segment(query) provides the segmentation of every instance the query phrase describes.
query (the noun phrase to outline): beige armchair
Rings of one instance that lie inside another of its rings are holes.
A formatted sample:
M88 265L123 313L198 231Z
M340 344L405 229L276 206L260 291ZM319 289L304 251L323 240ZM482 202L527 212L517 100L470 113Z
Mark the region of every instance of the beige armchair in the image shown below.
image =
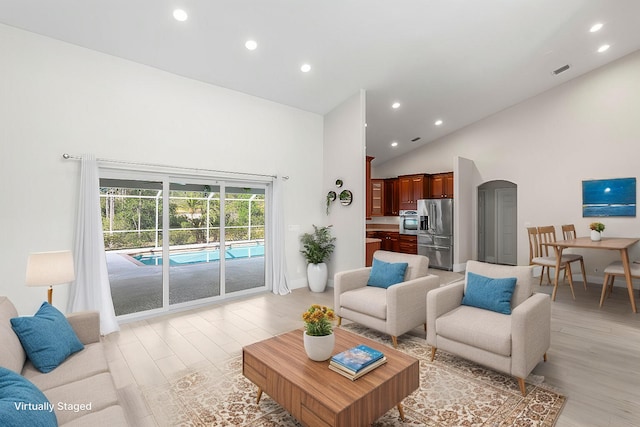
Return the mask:
M374 258L387 263L408 263L403 282L391 286L386 289L366 285L370 276L371 266L338 273L334 276L334 310L340 326L342 318L347 319L387 334L391 335L393 345L397 348L397 337L420 325L426 325L426 298L427 292L439 286L439 277L428 273L429 259L423 256L377 250L374 254Z
M458 282L429 292L427 296L427 343L432 346L432 361L438 348L490 368L516 377L522 394L526 393L524 380L542 359L546 360L546 353L550 345L550 328L551 304L549 295L539 293L533 294L532 266L505 266L468 261L466 269L467 277L469 272L492 278L518 278L511 301L511 314L507 315L488 310L461 304L466 288L466 280Z

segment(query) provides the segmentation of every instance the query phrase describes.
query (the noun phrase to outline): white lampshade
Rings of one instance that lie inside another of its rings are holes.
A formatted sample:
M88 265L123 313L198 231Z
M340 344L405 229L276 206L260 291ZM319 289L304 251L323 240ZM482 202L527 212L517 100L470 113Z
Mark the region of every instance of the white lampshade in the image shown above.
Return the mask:
M43 252L30 254L27 262L26 281L26 286L48 286L72 282L75 278L73 257L72 252L66 251Z

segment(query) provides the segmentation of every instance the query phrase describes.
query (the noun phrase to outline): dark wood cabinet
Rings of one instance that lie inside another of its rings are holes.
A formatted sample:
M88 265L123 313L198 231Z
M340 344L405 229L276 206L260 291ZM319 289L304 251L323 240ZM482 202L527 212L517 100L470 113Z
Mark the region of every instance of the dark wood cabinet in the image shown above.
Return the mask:
M381 243L382 242L377 239L373 240L368 240L365 242L366 252L365 262L365 266L368 267L372 266L373 258L373 254L378 250L381 248Z
M384 180L380 179L371 179L371 209L370 216L385 216L385 193Z
M365 214L366 219L370 219L371 217L372 204L371 193L371 163L375 157L370 156L366 156L365 163L365 189L366 193L365 198L365 203L366 207Z
M374 238L381 239L380 249L386 251L399 252L399 233L390 231L366 231L366 238Z
M381 244L381 249L394 252L399 252L399 232L383 232L384 237Z
M398 178L390 178L388 179L384 179L384 216L399 216L399 199Z
M453 198L453 178L454 180L453 172L444 173L434 174L430 176L430 198Z
M413 210L417 209L417 200L428 198L429 192L429 180L427 175L423 174L419 174L415 175L407 175L398 177L399 187L399 210Z
M399 252L403 253L412 254L418 254L417 236L413 235L407 235L399 234Z

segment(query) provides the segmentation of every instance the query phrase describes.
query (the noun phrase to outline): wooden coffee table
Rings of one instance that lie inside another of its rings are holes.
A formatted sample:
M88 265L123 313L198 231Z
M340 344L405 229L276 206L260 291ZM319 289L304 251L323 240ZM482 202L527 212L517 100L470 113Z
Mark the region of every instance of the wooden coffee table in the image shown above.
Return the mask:
M400 417L404 419L401 401L419 387L419 360L394 349L336 327L334 331L336 337L335 354L359 344L364 344L383 352L388 362L354 381L328 369L329 361L317 362L308 359L303 346L303 329L296 330L247 346L243 348L243 375L258 386L257 402L264 391L305 426L368 426L395 406L399 407Z

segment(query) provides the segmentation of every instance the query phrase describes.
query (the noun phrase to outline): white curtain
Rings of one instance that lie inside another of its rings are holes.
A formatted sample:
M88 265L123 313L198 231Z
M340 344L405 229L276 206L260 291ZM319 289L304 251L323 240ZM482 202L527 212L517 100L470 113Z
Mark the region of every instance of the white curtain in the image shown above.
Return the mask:
M273 180L271 188L272 194L271 200L272 206L271 225L272 235L268 242L272 261L270 267L272 287L273 293L283 295L287 294L291 292L288 286L287 269L286 265L285 246L284 206L283 187L282 177L277 177Z
M119 330L112 301L107 269L102 228L99 195L99 180L97 160L91 155L83 155L81 161L81 174L76 234L75 239L74 253L76 272L76 279L72 286L69 303L70 311L97 310L100 314L100 334L105 335Z

